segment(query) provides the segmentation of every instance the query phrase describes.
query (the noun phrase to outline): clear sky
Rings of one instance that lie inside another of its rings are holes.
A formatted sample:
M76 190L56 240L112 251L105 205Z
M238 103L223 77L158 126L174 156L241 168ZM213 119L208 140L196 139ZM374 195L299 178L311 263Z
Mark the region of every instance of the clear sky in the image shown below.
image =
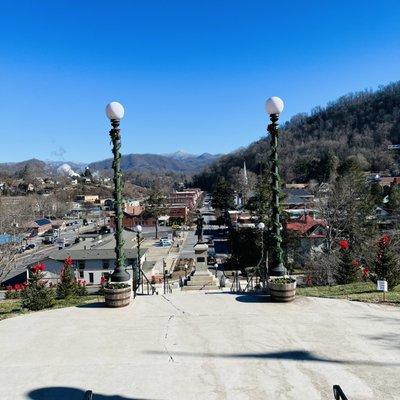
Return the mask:
M114 1L92 0L0 0L0 139L0 162L19 161L30 158L81 161L92 161L110 157L107 120L104 113L106 103L113 100L122 102L127 112L122 122L123 153L166 153L182 149L195 153L224 153L246 145L264 135L267 121L264 109L264 100L273 94L282 97L287 105L281 119L287 119L298 112L306 112L351 91L373 88L400 79L400 1L340 0L323 1L217 0Z

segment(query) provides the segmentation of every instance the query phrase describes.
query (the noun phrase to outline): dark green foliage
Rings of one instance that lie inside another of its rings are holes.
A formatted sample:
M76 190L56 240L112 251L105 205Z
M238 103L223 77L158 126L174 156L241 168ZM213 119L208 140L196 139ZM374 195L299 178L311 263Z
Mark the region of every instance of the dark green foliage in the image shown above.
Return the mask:
M35 272L30 271L30 275L29 282L28 286L21 292L21 303L22 307L32 311L36 311L52 307L55 303L55 295L54 290L46 286L46 284L43 280L44 275L41 271Z
M21 298L21 291L13 290L7 290L5 293L5 299L9 300L12 299L17 299Z
M392 213L398 213L400 210L400 188L397 186L392 186L389 193L387 206L387 210Z
M87 287L86 286L85 282L80 282L78 281L76 293L79 296L84 296L88 295Z
M338 267L335 273L335 279L338 284L346 284L354 282L357 280L357 272L350 249L349 248L345 249L339 249L339 262Z
M310 115L300 114L293 117L281 127L279 157L281 162L280 173L284 181L301 180L307 181L313 179L320 181L326 181L330 179L337 166L350 160L358 164L363 170L381 171L388 170L395 173L398 169L396 152L388 151L387 145L391 143L400 143L400 82L388 85L375 92L365 91L347 95L330 104L325 108L320 107L313 110ZM269 153L269 139L265 137L246 148L222 157L194 178L194 184L209 190L210 185L219 176L229 177L230 171L233 167L241 167L246 160L247 170L258 173L260 164Z
M61 299L74 297L78 295L77 291L78 287L72 266L65 264L64 265L60 275L60 280L57 286L57 297Z
M232 258L238 266L240 270L244 271L249 268L253 268L257 266L261 259L261 236L260 231L252 228L245 228L238 230L231 230L229 237L232 255Z
M255 187L254 194L249 200L247 206L248 210L260 221L264 222L266 224L268 223L271 215L271 202L272 198L271 183L269 175L264 171L263 174L259 175L257 182Z
M377 248L377 254L372 266L372 280L386 280L388 284L388 288L391 289L400 283L400 265L398 257L394 250L392 246L391 239L389 235L385 235L378 241Z
M231 185L227 180L220 176L217 180L212 192L212 206L216 209L220 211L226 211L234 208L234 191Z

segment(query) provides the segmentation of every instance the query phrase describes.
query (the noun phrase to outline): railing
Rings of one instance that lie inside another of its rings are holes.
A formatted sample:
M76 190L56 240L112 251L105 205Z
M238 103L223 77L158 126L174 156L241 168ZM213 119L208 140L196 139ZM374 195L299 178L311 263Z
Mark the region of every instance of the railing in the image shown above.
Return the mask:
M348 399L339 385L334 385L333 388L333 392L335 399L336 400L348 400Z
M91 400L93 399L93 395L92 391L86 391L85 396L84 394L83 400Z
M156 288L149 280L142 269L140 267L140 278L137 282L136 286L134 289L134 296L135 298L137 294L144 295L152 295L156 292Z

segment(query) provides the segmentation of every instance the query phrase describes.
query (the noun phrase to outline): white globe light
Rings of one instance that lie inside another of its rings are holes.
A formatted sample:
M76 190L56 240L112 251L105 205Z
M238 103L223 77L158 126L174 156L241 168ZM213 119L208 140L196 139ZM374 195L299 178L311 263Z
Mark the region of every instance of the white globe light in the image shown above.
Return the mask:
M106 113L107 117L111 120L120 120L123 118L124 114L124 107L119 103L114 101L114 102L109 103L106 108Z
M142 231L142 226L141 225L137 225L135 228L136 232L141 233Z
M258 229L263 230L265 228L265 224L262 222L260 222L257 226Z
M268 115L277 114L283 113L282 112L284 108L284 103L282 99L278 97L274 96L272 97L270 97L266 102L266 108Z

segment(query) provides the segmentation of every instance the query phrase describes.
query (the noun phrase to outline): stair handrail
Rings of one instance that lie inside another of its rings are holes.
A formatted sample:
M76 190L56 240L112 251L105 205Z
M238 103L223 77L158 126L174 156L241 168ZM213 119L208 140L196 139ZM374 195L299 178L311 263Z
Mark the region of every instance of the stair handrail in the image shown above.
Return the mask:
M93 398L93 392L89 390L87 391L86 391L84 395L83 400L92 400Z
M347 396L344 393L342 389L339 385L333 385L333 392L335 399L336 400L348 400Z
M139 268L140 274L141 277L143 282L143 278L146 284L147 291L147 295L154 295L155 291L156 293L156 288L150 281L145 274L142 268L141 267ZM139 281L138 279L134 292L134 297L136 297L138 290L138 289L141 285L140 279ZM144 294L143 285L141 294ZM150 292L151 290L151 294Z

